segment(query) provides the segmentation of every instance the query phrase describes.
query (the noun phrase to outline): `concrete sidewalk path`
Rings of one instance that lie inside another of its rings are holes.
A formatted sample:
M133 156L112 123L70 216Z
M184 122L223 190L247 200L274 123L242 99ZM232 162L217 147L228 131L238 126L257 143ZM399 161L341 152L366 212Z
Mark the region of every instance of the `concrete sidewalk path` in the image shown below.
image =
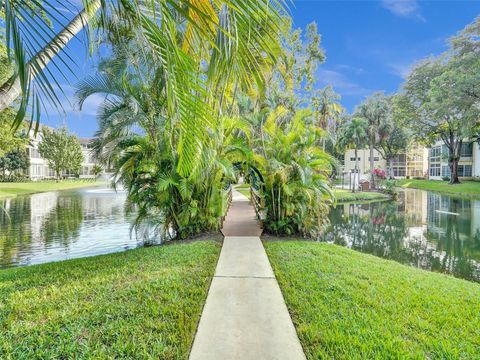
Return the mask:
M262 244L259 237L262 231L253 210L246 197L234 190L232 203L222 230L225 237L219 260L199 324L190 355L190 360L222 360L233 359L244 360L283 359L287 360L306 359L277 282Z

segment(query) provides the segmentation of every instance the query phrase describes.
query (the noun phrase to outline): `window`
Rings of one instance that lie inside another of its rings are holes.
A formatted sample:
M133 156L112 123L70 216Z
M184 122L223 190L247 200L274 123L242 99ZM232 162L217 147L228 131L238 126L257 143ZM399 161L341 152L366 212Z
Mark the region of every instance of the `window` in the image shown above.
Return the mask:
M441 158L442 147L438 146L434 147L432 147L429 151L429 156L430 162L440 162Z
M440 164L430 164L429 173L430 176L440 176L441 172Z
M38 150L39 149L34 148L30 148L30 158L39 159L41 159L42 158Z
M441 173L442 176L445 177L449 177L450 175L450 170L449 166L442 166Z
M355 157L351 157L350 160L351 161L355 161ZM359 162L361 160L359 156L358 159Z
M377 161L379 161L379 157L374 157L374 162ZM369 162L371 159L371 157L369 157L368 160Z
M393 173L394 177L404 177L406 174L406 169L403 167L394 167L393 169Z
M461 148L460 155L462 157L466 157L471 158L473 153L473 143L464 143Z
M472 166L470 165L458 165L458 176L461 177L471 177L472 175Z

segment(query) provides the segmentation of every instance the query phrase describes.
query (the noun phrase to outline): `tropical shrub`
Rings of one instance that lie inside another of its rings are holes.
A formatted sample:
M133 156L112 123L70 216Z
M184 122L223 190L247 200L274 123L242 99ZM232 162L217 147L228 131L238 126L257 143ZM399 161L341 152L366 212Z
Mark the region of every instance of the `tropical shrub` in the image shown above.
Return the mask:
M328 175L332 170L332 159L318 145L322 130L314 125L309 125L306 120L311 114L310 110L297 110L291 117L283 109L279 108L269 114L263 126L263 136L256 141L254 160L255 165L263 177L260 189L265 213L264 228L267 232L279 235L290 235L297 234L307 237L316 238L322 233L328 220L329 205L332 201L332 193L328 185Z

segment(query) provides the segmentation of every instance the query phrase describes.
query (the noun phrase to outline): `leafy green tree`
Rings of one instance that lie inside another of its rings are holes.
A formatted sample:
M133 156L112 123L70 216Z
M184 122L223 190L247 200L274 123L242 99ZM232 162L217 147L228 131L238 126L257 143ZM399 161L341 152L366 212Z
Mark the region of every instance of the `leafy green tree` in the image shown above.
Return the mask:
M28 170L30 163L29 157L24 149L20 150L14 150L8 153L4 156L0 158L0 170L3 174L4 179L7 172L11 175L15 175L18 171L23 173Z
M441 139L448 150L448 161L451 173L450 180L451 184L459 183L458 172L458 164L462 147L465 140L478 139L480 132L480 74L480 17L468 26L456 36L451 39L451 46L447 52L436 58L428 58L417 65L409 75L403 87L404 91L399 99L402 115L407 124L411 126L418 138L428 144Z
M392 111L390 99L382 93L378 92L372 95L356 108L354 116L362 118L366 121L367 125L368 144L370 153L370 157L371 187L375 189L375 177L373 173L374 167L374 150L376 146L387 138L392 129L391 122Z
M340 129L339 140L339 146L344 149L352 148L354 149L355 163L355 174L359 174L358 157L358 150L363 147L368 143L368 132L367 134L368 125L364 118L354 118L344 124ZM352 192L356 192L356 181L355 179L352 185Z
M15 110L11 108L8 108L0 112L0 157L14 150L19 149L24 149L28 143L28 138L24 135L23 135L18 131L12 131L13 122L15 117Z
M396 156L407 151L411 137L411 133L402 120L401 115L396 115L398 101L396 101L395 96L390 98L392 107L391 106L392 115L387 118L390 123L388 136L384 137L376 144L375 148L382 156L386 161L387 165L388 177L392 179L394 178L392 163L392 159Z
M407 113L409 123L418 137L425 139L431 143L439 137L448 149L448 161L451 173L450 183L455 184L460 182L458 178L458 165L461 149L465 140L478 137L480 113L477 100L473 97L467 97L459 90L457 81L458 75L448 62L446 63L441 59L429 59L416 67L409 76L404 86L406 99L409 104L405 107L413 112Z
M51 131L45 128L44 127L42 140L39 144L39 151L42 157L47 160L49 167L55 171L57 182L60 178L63 171L70 171L75 173L79 173L84 158L78 138L74 135L69 135L67 129L63 128L56 131Z

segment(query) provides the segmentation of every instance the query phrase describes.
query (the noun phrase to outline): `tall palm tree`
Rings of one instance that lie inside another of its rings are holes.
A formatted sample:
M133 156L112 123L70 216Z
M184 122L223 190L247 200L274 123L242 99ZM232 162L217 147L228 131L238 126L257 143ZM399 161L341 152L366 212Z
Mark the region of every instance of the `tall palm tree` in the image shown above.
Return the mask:
M375 177L373 172L374 168L374 151L376 144L377 144L387 137L391 130L391 124L392 108L390 98L386 97L383 93L377 92L370 96L361 104L358 107L355 111L355 116L363 118L367 124L368 146L369 144L370 157L371 187L375 189Z
M367 122L363 119L354 117L350 122L345 123L340 130L340 134L339 145L344 148L352 148L352 146L354 150L355 162L355 176L354 181L352 187L352 192L356 192L356 184L358 177L359 168L358 163L358 149L362 147L366 144L368 140L368 136L367 131L368 126Z

